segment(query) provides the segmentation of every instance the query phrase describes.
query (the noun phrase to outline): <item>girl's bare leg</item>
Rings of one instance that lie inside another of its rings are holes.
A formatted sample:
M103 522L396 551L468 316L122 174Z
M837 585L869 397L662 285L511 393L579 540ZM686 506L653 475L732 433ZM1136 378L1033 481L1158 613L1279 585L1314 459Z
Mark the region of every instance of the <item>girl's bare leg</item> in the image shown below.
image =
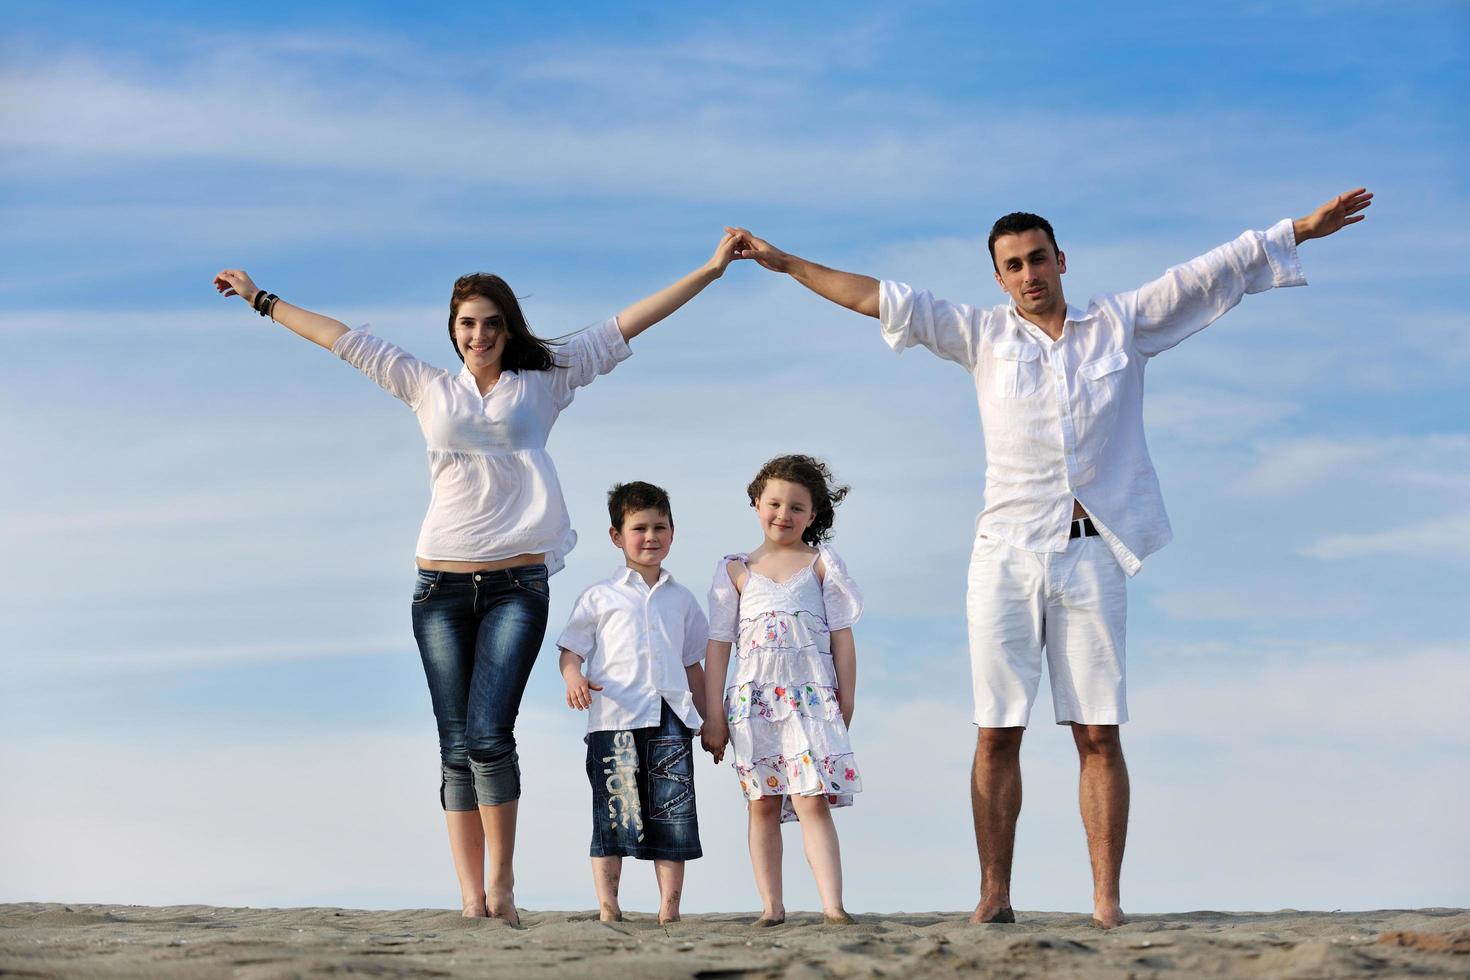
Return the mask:
M485 840L483 827L478 813L474 810L464 811L445 811L445 815L453 860L460 887L464 917L484 917L488 914L486 909L484 868Z
M842 874L839 843L829 804L825 796L793 796L792 800L800 822L805 854L814 876L826 919L830 922L851 922L843 906L842 893Z
M681 860L655 860L654 864L660 896L659 920L661 924L681 920L680 909L685 870L685 862Z
M764 903L760 922L774 924L785 920L785 911L782 896L782 842L780 826L781 796L764 796L757 800L749 801L749 845L756 885Z
M623 921L619 901L619 887L623 860L621 856L591 857L594 884L599 904L599 921L610 922Z
M486 908L489 917L503 919L514 925L519 925L519 916L515 907L513 863L518 807L518 799L497 805L479 805L479 815L483 826L488 858L488 878L486 890Z

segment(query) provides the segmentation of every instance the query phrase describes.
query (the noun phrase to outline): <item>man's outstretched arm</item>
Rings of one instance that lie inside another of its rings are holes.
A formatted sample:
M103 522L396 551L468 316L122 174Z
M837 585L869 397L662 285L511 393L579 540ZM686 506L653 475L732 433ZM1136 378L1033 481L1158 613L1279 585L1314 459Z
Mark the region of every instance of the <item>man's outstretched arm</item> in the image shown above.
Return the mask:
M880 316L879 293L879 281L873 277L832 269L785 252L742 228L726 228L726 232L740 238L737 258L752 259L765 268L790 275L799 282L827 300L860 313L876 318Z

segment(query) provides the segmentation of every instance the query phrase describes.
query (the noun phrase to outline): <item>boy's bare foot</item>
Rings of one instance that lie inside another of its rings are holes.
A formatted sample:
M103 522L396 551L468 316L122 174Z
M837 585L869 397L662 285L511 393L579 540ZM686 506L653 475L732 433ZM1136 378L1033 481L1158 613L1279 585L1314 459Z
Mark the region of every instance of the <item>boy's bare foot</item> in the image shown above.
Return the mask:
M599 921L604 922L619 922L623 921L623 916L620 907L615 904L602 904L599 910Z
M824 924L829 925L856 925L855 921L845 910L840 909L835 913L828 913L824 912Z
M1007 900L982 900L976 907L969 920L969 924L1010 924L1015 922L1015 916L1014 911Z

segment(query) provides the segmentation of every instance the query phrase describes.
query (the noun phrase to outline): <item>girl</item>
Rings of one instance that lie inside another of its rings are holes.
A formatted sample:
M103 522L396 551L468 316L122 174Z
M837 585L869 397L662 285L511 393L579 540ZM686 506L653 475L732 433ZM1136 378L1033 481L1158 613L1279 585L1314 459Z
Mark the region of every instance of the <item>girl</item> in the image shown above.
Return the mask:
M722 274L734 255L735 236L725 235L710 260L686 277L556 346L532 334L511 288L497 276L473 273L455 281L447 330L463 368L457 372L434 368L364 329L351 330L335 319L299 308L259 289L242 269L223 270L213 282L223 296L239 296L255 310L344 359L415 411L428 444L432 497L416 548L417 575L412 598L413 627L429 686L441 747L441 797L465 916L501 918L517 925L512 869L520 780L513 724L546 628L549 581L575 543L555 469L545 447L551 427L580 388L631 355L627 342L683 305Z
M728 741L733 750L733 763L749 808L749 844L756 881L764 906L757 927L783 923L780 822L799 818L806 856L814 874L827 924L852 923L843 907L839 844L829 807L849 805L862 783L847 735L853 712L856 665L852 628L861 614L861 597L838 555L822 543L830 534L835 507L849 488L833 485L828 466L809 456L789 455L767 462L746 489L766 540L755 551L721 559L709 595L710 640L706 652L706 704L725 704L725 712L709 711L701 742L719 763ZM736 645L736 677L725 687L732 643Z

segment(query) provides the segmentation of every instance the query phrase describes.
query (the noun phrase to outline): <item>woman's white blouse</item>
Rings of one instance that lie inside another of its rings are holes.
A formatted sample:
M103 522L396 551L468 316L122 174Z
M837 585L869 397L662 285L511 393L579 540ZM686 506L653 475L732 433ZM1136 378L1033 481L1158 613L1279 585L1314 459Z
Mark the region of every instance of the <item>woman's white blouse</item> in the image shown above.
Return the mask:
M549 573L557 572L576 542L554 465L545 448L552 425L578 389L631 355L615 317L580 332L553 349L555 365L547 371L505 371L488 394L482 396L467 366L456 373L429 365L363 328L341 335L331 350L414 410L426 440L430 471L431 499L416 547L416 556L429 560L492 561L523 554L545 553Z

